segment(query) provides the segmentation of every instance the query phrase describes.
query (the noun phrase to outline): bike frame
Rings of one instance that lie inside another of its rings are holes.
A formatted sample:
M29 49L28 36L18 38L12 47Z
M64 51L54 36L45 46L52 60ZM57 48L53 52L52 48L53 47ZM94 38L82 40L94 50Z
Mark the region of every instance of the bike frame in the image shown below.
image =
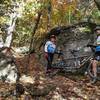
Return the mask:
M78 70L79 69L86 63L90 60L92 56L83 55L79 56L75 55L73 51L73 57L66 59L65 60L63 56L63 59L59 60L58 62L53 64L52 66L55 68L64 69L69 70L69 68L71 72L71 68L73 70ZM73 64L73 66L71 66L72 62ZM78 54L78 51L74 51L77 52ZM81 58L82 60L83 61L80 60ZM69 64L69 65L67 64L68 62ZM66 62L67 62L67 63L66 64Z

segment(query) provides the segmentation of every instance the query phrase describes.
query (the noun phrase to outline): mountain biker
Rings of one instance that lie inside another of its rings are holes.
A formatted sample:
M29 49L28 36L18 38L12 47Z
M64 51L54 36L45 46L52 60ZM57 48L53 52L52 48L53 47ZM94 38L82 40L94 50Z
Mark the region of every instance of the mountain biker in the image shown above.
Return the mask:
M45 57L47 61L47 73L51 71L51 67L54 55L56 48L56 36L55 35L51 35L50 38L51 39L47 41L44 48L45 53Z
M97 65L99 60L100 62L100 27L99 26L94 29L96 30L94 30L97 36L97 37L96 41L94 45L96 45L95 49L95 53L94 57L92 61L92 69L94 76L93 81L92 79L92 83L95 83L96 82L97 72Z

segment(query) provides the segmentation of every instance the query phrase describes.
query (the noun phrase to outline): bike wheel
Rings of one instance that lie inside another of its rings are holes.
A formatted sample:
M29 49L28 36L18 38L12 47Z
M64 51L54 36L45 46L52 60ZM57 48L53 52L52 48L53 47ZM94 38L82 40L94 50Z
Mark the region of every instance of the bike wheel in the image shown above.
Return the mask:
M95 77L92 70L92 63L89 63L88 70L88 74L90 78L95 78ZM100 80L100 75L99 70L100 72L99 66L97 66L97 75L96 79L99 80Z
M88 68L88 75L91 77L89 78L94 78L93 72L92 69L92 63L90 61Z

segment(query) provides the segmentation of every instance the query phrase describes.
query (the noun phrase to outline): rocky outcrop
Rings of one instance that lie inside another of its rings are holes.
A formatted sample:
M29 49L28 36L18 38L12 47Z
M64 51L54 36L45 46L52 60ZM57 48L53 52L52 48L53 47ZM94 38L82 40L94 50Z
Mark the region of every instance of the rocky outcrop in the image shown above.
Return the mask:
M64 57L67 58L73 57L72 53L71 55L71 50L76 50L80 51L78 53L79 56L84 55L90 55L92 51L91 50L90 48L87 48L87 44L90 43L94 43L96 38L96 35L93 30L94 30L97 25L94 23L90 22L86 21L88 22L81 22L68 26L62 26L56 27L50 30L51 31L47 34L49 34L48 36L52 34L55 34L57 37L57 46L62 48L62 49L64 52Z
M18 77L18 71L15 63L13 59L12 58L12 57L6 55L5 53L1 52L0 53L0 80L5 81L3 82L15 83Z

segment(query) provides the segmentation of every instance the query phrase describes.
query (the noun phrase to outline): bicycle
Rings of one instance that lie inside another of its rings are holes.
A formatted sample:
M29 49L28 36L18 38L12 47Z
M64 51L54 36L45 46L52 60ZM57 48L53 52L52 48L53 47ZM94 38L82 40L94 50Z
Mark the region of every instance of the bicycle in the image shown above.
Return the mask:
M57 62L55 62L52 64L52 68L57 68L55 69L63 70L63 71L68 73L69 72L76 73L80 73L85 74L86 72L89 76L89 77L93 79L94 77L92 70L92 65L91 61L94 57L95 49L94 51L95 46L89 45L91 46L88 45L89 48L90 46L92 51L90 55L84 55L78 56L78 55L80 51L80 50L71 49L73 50L69 49L69 51L73 56L73 57L66 59L64 59L63 55L65 54L60 55L62 56L61 59L57 60ZM99 77L100 71L100 65L98 66L97 67L97 75L96 79L99 80L100 80L100 75Z
M55 62L52 64L52 68L54 68L62 70L66 72L73 72L71 73L75 72L79 73L77 72L81 73L79 72L84 73L85 73L85 72L87 69L87 64L89 61L91 57L91 55L80 55L82 56L78 55L80 51L81 50L73 49L69 49L69 51L72 55L74 57L72 57L65 59L63 56L64 54L61 55L61 57L62 55L61 59L57 60L57 62Z

